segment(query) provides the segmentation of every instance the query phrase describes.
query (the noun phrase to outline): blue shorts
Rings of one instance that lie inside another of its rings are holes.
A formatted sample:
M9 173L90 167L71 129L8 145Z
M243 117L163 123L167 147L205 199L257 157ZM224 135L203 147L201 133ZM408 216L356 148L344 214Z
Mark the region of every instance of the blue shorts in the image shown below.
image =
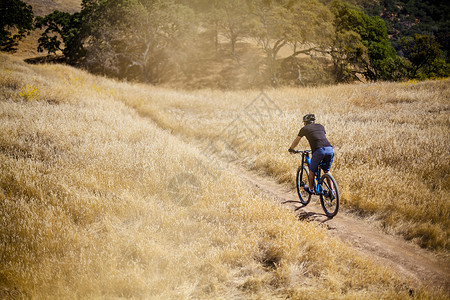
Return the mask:
M312 155L309 171L314 173L318 171L319 164L322 162L325 164L321 167L323 171L327 172L330 170L334 157L334 152L333 147L323 147L316 149Z

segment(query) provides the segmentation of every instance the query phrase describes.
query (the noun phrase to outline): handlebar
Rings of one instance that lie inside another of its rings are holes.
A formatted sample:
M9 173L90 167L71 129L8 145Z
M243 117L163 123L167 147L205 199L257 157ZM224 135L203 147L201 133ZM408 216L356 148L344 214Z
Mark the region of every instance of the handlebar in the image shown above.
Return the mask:
M311 150L292 150L289 152L297 154L302 153L300 154L306 153L304 154L310 153L313 151Z

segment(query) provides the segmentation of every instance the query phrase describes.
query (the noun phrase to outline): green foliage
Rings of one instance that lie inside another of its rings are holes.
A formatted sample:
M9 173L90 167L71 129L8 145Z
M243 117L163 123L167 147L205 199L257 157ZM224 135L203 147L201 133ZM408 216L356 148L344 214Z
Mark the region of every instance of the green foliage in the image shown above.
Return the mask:
M20 0L2 0L2 3L0 7L0 51L13 52L17 50L18 42L33 30L33 20L34 16L32 7Z
M386 59L381 60L379 63L378 72L380 76L383 80L392 81L400 81L410 77L410 73L411 65L410 61L402 57L398 56L393 56L395 57L390 57Z
M187 7L174 1L160 1L148 0L144 1L128 0L83 0L81 12L73 14L56 11L44 17L38 17L35 25L39 28L46 28L39 41L38 51L47 50L49 54L55 54L60 50L68 62L72 63L81 62L91 71L112 76L122 77L155 83L161 82L170 70L174 70L192 49L185 34L191 30L194 18L191 10Z
M331 5L331 10L334 15L334 24L335 31L332 42L332 49L330 52L334 67L334 73L336 81L339 82L354 80L358 71L363 55L366 55L367 50L362 41L361 35L357 32L355 24L362 23L361 19L362 15L356 10L347 4L339 1L334 1Z
M44 26L46 28L39 40L38 52L42 52L45 48L49 54L56 54L57 51L62 51L63 55L71 62L74 62L84 56L81 32L82 30L82 15L79 13L70 14L66 12L54 11L54 12L44 17L36 17L36 28L42 29ZM58 38L62 38L62 41Z
M257 40L259 47L265 55L265 59L261 67L263 71L264 80L275 86L279 85L282 80L280 80L288 74L283 74L286 67L286 62L291 62L294 64L287 69L296 69L303 68L296 59L278 60L278 54L283 47L290 46L293 48L292 59L301 54L306 54L313 55L317 52L324 52L323 48L329 44L331 34L333 30L332 21L332 16L328 8L318 1L314 0L302 1L276 1L250 0L248 3L252 18L250 26L251 28L251 36ZM300 77L300 73L296 76Z
M86 23L88 28L87 51L86 63L91 70L111 75L144 81L152 83L159 83L165 80L171 71L181 68L182 63L194 48L189 34L192 29L193 14L190 8L172 1L165 1L106 0L102 1L92 1L86 4L85 8L88 12L86 16Z
M416 34L412 37L405 37L401 39L403 55L411 62L410 72L411 70L411 77L420 79L424 79L436 77L445 77L450 76L450 64L443 59L443 53L440 49L440 44L436 42L434 37L430 37L427 35L422 35Z
M335 17L334 25L336 30L333 42L334 50L332 54L337 81L344 81L353 78L358 73L362 74L367 80L391 80L394 78L404 77L406 74L402 71L406 62L396 57L395 49L390 45L386 27L384 21L378 17L370 17L362 11L356 7L340 1L334 1L330 7ZM400 67L395 76L390 73L395 66Z
M450 2L446 0L394 0L372 1L360 1L356 4L360 4L369 15L376 15L382 17L388 25L388 32L391 37L393 44L396 49L401 46L401 38L407 36L412 36L415 34L435 36L438 43L441 44L447 52L450 48L450 17Z

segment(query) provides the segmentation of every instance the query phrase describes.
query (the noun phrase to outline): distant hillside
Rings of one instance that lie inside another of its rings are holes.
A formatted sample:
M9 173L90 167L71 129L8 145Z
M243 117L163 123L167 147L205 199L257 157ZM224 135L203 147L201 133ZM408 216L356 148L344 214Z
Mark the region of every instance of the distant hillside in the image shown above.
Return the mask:
M355 3L362 7L367 14L379 16L384 19L387 25L389 34L395 47L398 39L404 36L410 36L416 33L421 34L433 35L442 46L444 50L448 52L450 48L450 2L445 0L380 0L374 1L360 0L356 0Z
M23 1L32 6L34 14L39 16L43 16L52 12L55 10L58 10L66 12L73 13L81 10L81 0L25 0Z

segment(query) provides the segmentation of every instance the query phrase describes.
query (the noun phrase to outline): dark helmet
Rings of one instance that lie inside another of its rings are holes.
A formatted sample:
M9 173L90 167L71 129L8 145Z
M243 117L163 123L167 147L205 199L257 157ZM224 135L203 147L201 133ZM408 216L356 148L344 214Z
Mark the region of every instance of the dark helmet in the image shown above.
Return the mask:
M315 120L316 119L314 114L308 114L303 117L303 122L309 123L313 123Z

